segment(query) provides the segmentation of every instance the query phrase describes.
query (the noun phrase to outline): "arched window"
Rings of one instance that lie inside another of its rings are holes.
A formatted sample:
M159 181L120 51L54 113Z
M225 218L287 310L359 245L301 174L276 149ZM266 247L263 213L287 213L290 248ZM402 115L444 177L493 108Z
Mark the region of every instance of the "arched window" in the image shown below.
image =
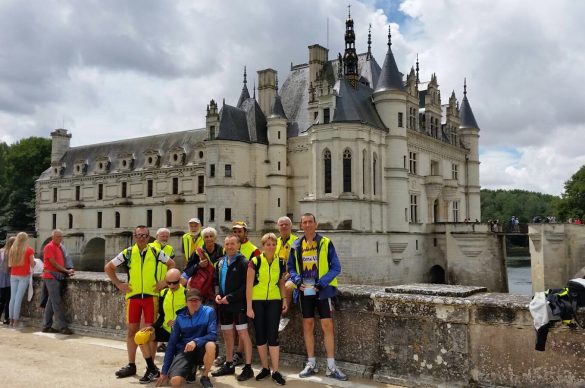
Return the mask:
M375 196L377 192L376 187L377 169L377 156L375 152L373 155L373 168L372 177L373 189L373 193Z
M366 194L366 165L367 167L366 158L366 152L367 151L363 150L362 157L362 179L363 183L362 188L362 193L365 194Z
M324 193L331 193L332 191L332 186L331 163L331 152L327 149L326 149L323 154L324 166Z
M352 157L350 149L345 149L343 153L343 192L352 192L351 175L351 171Z
M120 214L119 212L115 212L115 228L120 228Z
M73 227L73 216L72 214L68 214L68 219L69 229L72 229Z
M172 211L169 209L167 209L166 212L166 227L172 227L173 218Z

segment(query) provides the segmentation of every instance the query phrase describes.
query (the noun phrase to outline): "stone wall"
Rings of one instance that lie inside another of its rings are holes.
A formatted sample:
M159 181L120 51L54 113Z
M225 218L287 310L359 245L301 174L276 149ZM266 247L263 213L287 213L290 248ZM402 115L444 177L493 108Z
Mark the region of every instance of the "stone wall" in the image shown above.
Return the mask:
M484 287L453 286L414 284L394 287L343 285L336 306L336 356L340 366L350 374L373 378L377 381L410 386L433 386L446 383L450 386L576 386L585 383L585 365L582 361L585 354L585 331L558 327L552 329L548 340L546 353L534 351L535 333L527 306L529 297L484 292ZM92 335L124 338L124 296L101 274L81 273L69 282L66 300L71 326L75 331ZM281 336L284 363L300 367L305 357L300 316L296 308L291 312L291 322ZM38 324L41 315L37 309L40 281L35 279L35 301L23 305L23 315ZM317 329L317 356L323 361L322 337Z

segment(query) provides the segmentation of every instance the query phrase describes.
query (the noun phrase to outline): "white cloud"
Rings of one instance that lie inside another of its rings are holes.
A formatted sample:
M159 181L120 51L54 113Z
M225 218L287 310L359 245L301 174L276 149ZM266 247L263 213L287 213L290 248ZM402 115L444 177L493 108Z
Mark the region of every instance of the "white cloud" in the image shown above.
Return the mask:
M22 2L13 0L0 3L0 108L0 140L11 142L30 135L47 136L52 129L63 125L72 131L74 145L106 141L154 133L203 127L205 108L210 99L235 103L241 89L243 65L247 65L250 91L256 77L255 71L269 67L277 69L283 82L291 63L307 62L308 44L326 44L328 21L330 58L343 51L343 34L347 8L334 0L298 0L283 2L260 0L253 3L235 0L217 1L166 0L80 2L51 0ZM401 23L392 25L393 52L403 73L407 73L419 54L423 81L436 72L444 101L453 89L461 101L463 77L468 79L468 96L479 125L482 149L481 180L483 187L521 188L559 194L563 183L585 162L581 148L584 138L585 110L580 106L585 99L585 44L580 16L585 10L585 2L530 0L458 0L444 1L404 0L399 8L408 16L386 15L384 9L395 9L389 2L366 0L352 3L358 52L366 51L367 25L372 22L372 51L380 64L385 57L388 16ZM509 155L501 149L515 149Z

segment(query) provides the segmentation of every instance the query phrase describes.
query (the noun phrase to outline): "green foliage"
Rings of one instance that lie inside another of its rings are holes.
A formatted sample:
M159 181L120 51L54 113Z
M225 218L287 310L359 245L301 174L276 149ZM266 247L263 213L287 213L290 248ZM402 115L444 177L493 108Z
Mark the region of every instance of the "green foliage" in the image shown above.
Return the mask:
M35 183L41 173L50 166L51 146L51 140L37 137L29 137L9 146L3 143L0 146L0 229L25 230L34 230L35 216Z
M554 206L559 215L560 219L567 220L570 218L583 218L585 214L585 166L583 166L564 184L565 191L559 199L555 201Z
M532 222L533 216L539 216L543 218L547 216L558 216L552 204L560 198L555 196L546 194L521 190L497 190L481 189L481 207L482 221L493 220L497 219L504 223L508 223L512 216L516 216L521 223Z

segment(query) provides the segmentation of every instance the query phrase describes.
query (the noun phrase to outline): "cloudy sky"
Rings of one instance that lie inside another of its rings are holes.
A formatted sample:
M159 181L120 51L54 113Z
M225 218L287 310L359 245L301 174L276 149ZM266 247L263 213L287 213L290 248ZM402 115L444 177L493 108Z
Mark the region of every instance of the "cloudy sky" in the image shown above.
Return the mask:
M92 0L80 1L34 0L0 0L0 141L11 143L28 136L48 136L53 128L64 127L73 132L72 146L203 127L206 105L210 99L236 104L241 88L243 66L247 65L250 90L257 70L274 67L283 81L292 64L308 62L308 44L328 45L331 58L343 50L343 35L348 2L329 0L248 1L236 0ZM367 51L367 24L372 24L373 54L382 65L386 49L387 24L392 27L394 53L401 71L407 73L419 54L422 81L435 71L445 101L453 90L462 99L463 77L467 77L468 97L481 130L481 183L484 188L517 188L560 195L565 181L585 163L585 61L585 29L579 15L585 14L585 2L537 0L349 0L356 30L358 53Z

